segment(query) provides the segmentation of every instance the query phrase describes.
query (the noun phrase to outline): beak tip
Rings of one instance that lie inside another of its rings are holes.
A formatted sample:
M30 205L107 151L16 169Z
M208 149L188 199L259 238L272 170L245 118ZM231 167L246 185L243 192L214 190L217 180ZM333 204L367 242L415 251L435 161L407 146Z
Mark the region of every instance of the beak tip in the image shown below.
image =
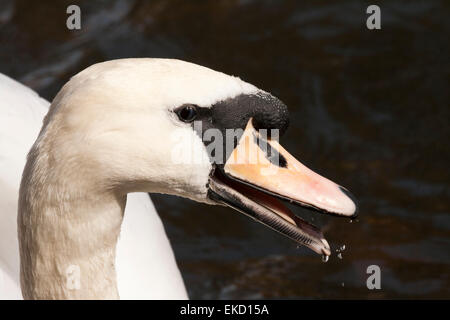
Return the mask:
M348 190L345 188L341 186L339 186L340 191L346 195L353 203L355 208L354 207L354 211L350 217L351 219L355 219L358 215L359 211L359 206L355 196Z
M322 249L322 254L328 256L332 255L331 254L331 250L329 244L326 240L327 239L322 238L321 241L323 244L324 245Z

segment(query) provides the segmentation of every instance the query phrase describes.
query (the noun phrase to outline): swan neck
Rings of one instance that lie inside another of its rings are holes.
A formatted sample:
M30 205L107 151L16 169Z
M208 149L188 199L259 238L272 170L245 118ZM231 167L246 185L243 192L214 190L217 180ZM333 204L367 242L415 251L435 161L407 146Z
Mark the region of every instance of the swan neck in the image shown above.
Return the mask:
M27 179L25 170L20 193L18 219L18 227L21 262L21 285L24 298L29 299L114 299L119 298L116 279L115 260L116 246L122 221L127 196L117 195L111 192L98 192L87 185L83 186L58 182L50 183L36 183L39 179L35 176L31 179Z

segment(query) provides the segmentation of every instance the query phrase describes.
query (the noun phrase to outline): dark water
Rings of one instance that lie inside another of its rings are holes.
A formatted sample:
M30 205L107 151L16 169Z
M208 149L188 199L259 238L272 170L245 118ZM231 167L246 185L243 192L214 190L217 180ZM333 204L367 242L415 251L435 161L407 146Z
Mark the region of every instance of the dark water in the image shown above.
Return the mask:
M292 154L323 175L349 188L360 199L360 219L356 222L319 216L297 207L295 212L321 225L333 249L346 245L342 260L334 254L328 263L322 263L320 257L229 209L212 207L169 196L157 195L152 197L164 221L191 297L198 298L450 298L450 195L449 180L450 146L450 87L450 1L378 1L382 11L382 30L368 31L365 26L367 2L361 1L82 1L40 1L0 0L0 71L22 81L50 100L71 75L96 62L123 57L163 57L180 58L236 75L278 96L290 107L292 124L282 142ZM66 6L77 2L82 8L82 31L70 31L65 28ZM381 290L369 291L366 286L366 267L375 263L381 267Z

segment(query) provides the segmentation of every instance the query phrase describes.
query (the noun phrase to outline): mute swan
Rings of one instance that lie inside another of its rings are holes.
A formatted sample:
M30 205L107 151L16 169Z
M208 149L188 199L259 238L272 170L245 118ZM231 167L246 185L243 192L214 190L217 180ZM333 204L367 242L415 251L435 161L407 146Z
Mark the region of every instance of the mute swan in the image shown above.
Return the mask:
M152 274L153 279L163 278L155 283L143 282L139 292L163 290L166 282L174 297L185 297L185 291L169 244L157 215L149 211L149 237L135 239L133 243L139 245L128 256L122 268L119 259L122 238L136 230L123 228L129 212L124 212L128 194L128 209L133 192L152 192L172 194L211 204L225 205L235 209L323 255L330 255L330 247L319 230L290 212L277 198L286 199L297 204L332 214L353 217L357 207L346 190L306 168L292 156L272 137L265 139L262 129L277 129L282 133L288 125L287 107L275 97L237 78L183 61L163 59L123 59L96 64L75 75L55 97L38 136L29 153L20 185L17 221L20 257L20 281L23 297L29 299L88 299L130 297L121 287L122 271L138 267L132 257L141 255L146 248L141 242L153 241L163 246L150 254L157 269L137 270ZM227 133L227 129L241 129L240 133L231 140L231 147L223 140L225 153L211 154L211 132ZM76 289L67 285L67 271L72 265L79 269L80 285ZM36 131L30 129L19 153L23 157ZM13 203L17 198L17 187L12 183L10 199ZM2 150L13 150L15 141L3 142ZM256 149L263 153L257 162L251 161ZM41 101L37 118L45 112L45 102ZM15 218L15 212L6 210L2 215ZM17 180L16 172L11 172L9 181ZM13 122L6 126L14 132ZM136 272L137 283L142 273ZM162 268L167 269L165 274L159 274ZM21 137L20 130L14 134ZM14 284L14 275L9 281Z

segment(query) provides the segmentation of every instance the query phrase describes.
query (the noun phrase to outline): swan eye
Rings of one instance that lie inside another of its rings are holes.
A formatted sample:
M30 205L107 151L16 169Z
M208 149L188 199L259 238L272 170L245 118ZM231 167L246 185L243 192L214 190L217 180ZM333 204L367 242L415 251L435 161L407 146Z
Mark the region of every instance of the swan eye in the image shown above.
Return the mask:
M190 105L185 105L178 107L175 111L177 114L180 120L186 122L191 122L196 118L198 113L197 111L197 107L194 105L188 104Z

